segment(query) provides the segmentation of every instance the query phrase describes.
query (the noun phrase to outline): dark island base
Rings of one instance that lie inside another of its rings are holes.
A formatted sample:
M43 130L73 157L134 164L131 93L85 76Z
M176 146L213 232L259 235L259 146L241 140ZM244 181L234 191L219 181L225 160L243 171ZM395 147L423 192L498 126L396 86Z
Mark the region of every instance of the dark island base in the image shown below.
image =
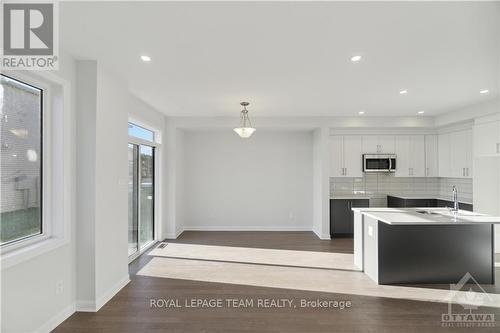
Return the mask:
M494 230L492 225L434 225L426 226L408 225L404 226L398 225L391 225L378 221L378 246L379 284L438 284L457 283L468 271L479 284L494 284Z

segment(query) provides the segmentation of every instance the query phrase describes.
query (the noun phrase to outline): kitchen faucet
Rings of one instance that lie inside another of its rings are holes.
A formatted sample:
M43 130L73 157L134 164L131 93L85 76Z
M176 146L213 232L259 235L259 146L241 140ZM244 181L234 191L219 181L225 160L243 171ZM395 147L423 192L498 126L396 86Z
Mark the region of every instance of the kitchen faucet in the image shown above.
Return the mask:
M451 211L455 214L457 214L459 210L458 195L457 189L455 185L454 185L452 189L453 193L453 209Z

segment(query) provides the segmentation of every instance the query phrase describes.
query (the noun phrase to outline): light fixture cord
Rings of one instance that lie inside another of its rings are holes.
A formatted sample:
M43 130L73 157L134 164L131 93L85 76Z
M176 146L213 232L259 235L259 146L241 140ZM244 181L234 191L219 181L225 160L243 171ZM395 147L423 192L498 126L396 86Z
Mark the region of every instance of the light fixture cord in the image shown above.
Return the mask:
M241 117L242 127L245 128L247 127L247 121L249 125L249 127L252 127L252 124L249 118L248 113L248 109L247 111L246 106L244 106L244 108L241 112Z

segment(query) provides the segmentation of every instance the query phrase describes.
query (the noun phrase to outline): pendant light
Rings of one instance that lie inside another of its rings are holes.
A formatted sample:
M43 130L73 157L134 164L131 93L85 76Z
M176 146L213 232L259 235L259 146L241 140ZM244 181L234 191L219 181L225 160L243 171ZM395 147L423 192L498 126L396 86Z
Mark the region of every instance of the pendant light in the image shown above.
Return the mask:
M249 138L256 130L257 129L253 128L250 120L248 116L248 110L245 108L250 104L247 102L242 102L239 104L243 106L243 110L241 112L240 127L234 128L234 131L242 138Z

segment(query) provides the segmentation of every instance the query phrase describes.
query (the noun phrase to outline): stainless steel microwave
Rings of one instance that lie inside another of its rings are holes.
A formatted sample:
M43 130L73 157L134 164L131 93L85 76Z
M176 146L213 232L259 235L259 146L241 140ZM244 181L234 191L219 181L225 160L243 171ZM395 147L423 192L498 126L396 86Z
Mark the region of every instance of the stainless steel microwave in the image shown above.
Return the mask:
M372 172L396 172L396 154L363 154L363 172L369 173Z

